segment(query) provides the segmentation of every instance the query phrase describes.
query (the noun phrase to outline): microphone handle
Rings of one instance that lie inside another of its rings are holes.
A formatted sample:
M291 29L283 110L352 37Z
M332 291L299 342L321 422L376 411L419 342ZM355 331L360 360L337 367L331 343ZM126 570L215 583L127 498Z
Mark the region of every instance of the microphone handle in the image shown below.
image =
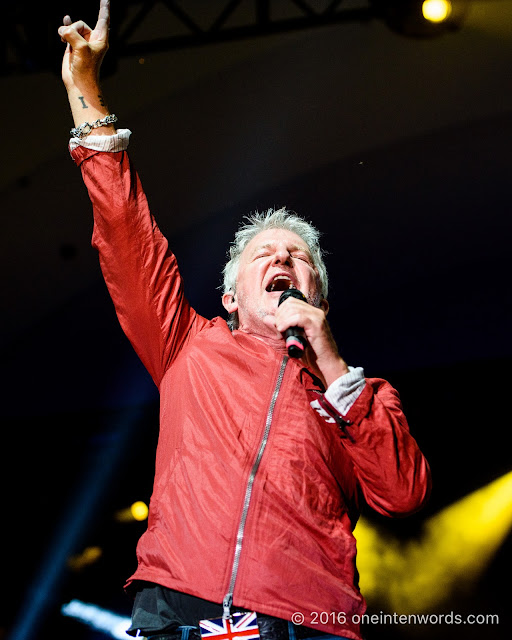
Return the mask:
M289 356L293 358L301 358L304 354L307 344L306 338L304 337L302 328L298 327L290 327L285 332L285 341L288 353Z
M307 345L307 341L304 335L303 329L299 327L290 327L285 332L284 337L289 356L293 358L299 358L303 356ZM307 302L307 300L300 290L296 289L289 289L282 293L279 299L278 306L289 297L293 297Z

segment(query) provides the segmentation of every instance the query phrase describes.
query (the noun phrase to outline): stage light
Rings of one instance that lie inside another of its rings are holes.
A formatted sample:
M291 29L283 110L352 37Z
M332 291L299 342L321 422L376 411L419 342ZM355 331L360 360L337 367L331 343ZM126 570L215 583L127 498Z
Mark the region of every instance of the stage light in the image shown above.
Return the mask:
M137 501L131 505L131 513L134 519L138 521L143 521L147 519L148 515L148 508L145 503L141 501Z
M101 557L102 553L102 549L96 546L92 546L86 548L82 553L74 555L69 557L67 563L70 568L75 571L78 571L94 563Z
M61 607L61 611L62 615L76 619L91 627L104 633L118 640L129 640L130 636L128 636L126 632L131 623L131 618L117 614L92 604L83 602L75 599L66 604Z
M467 14L471 0L371 0L373 4L376 15L384 20L392 30L402 35L417 37L433 37L458 30L462 25Z
M142 501L135 501L131 506L124 509L118 511L115 516L116 520L120 522L124 522L143 521L147 519L148 515L148 506Z
M91 446L86 459L85 472L71 499L67 509L62 512L61 521L57 523L53 538L37 571L29 582L15 621L8 636L8 640L30 640L36 637L45 617L51 609L51 601L64 577L68 558L73 555L76 549L81 547L83 538L94 520L98 506L104 498L105 491L123 460L126 448L133 435L140 427L145 405L142 401L138 409L130 406L120 410L112 421L109 437L105 436L100 447L95 444Z
M445 508L426 522L421 536L417 539L401 542L379 531L362 518L355 530L358 548L357 564L360 575L361 590L372 603L394 612L407 614L422 613L435 610L448 602L453 594L472 587L488 566L497 550L512 529L512 471L502 477Z
M435 23L441 22L447 19L451 15L452 7L450 0L424 0L422 7L422 13L425 19Z

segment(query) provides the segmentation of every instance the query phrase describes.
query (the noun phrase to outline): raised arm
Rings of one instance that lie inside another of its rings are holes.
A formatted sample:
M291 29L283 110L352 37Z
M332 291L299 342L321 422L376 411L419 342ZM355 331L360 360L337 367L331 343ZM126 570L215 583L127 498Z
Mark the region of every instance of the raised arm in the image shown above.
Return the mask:
M75 141L71 146L72 157L79 166L93 206L94 226L92 245L98 250L102 272L114 304L122 328L157 385L184 344L208 322L196 313L185 299L182 281L175 258L151 214L140 180L129 159L126 149L128 130L120 130L117 136L113 125L105 126L72 133ZM66 46L62 68L62 76L68 94L76 128L85 122L91 124L108 116L109 112L100 90L99 75L101 63L108 48L109 0L101 0L97 24L93 30L81 20L73 23L68 15L58 32ZM97 136L113 136L99 141Z
M108 47L110 15L110 0L101 0L98 18L96 25L93 30L84 22L80 20L73 22L70 16L66 15L58 32L63 42L67 44L62 64L62 78L67 91L75 126L79 126L85 122L92 123L109 115L108 107L100 89L99 76L101 64ZM106 126L102 126L94 129L94 135L110 135L115 133L115 127L111 124Z

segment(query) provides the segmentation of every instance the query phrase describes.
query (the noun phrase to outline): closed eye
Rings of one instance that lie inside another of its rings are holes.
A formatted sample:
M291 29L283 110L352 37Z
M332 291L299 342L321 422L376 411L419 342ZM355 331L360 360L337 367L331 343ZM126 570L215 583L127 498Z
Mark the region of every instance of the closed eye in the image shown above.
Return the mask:
M303 253L292 253L292 257L298 259L299 259L309 264L311 264L311 261L308 255Z

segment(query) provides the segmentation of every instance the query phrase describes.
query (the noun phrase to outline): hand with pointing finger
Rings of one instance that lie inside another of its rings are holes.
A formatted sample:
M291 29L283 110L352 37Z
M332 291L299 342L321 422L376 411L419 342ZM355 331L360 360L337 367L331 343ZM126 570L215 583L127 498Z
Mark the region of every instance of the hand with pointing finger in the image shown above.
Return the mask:
M109 0L101 0L98 18L95 28L91 29L86 23L81 20L73 23L69 15L64 17L63 24L58 31L61 38L67 45L63 60L62 75L66 87L93 79L97 81L102 60L108 48L108 38L110 15Z
M108 45L110 14L110 5L109 0L101 0L97 22L93 30L82 19L73 23L70 16L66 15L63 20L63 24L58 30L61 40L67 44L62 63L62 78L68 92L71 107L76 125L86 120L91 121L101 118L108 114L108 108L101 94L99 86L99 72L103 58L108 49ZM103 127L95 132L100 135L113 133L113 127Z

